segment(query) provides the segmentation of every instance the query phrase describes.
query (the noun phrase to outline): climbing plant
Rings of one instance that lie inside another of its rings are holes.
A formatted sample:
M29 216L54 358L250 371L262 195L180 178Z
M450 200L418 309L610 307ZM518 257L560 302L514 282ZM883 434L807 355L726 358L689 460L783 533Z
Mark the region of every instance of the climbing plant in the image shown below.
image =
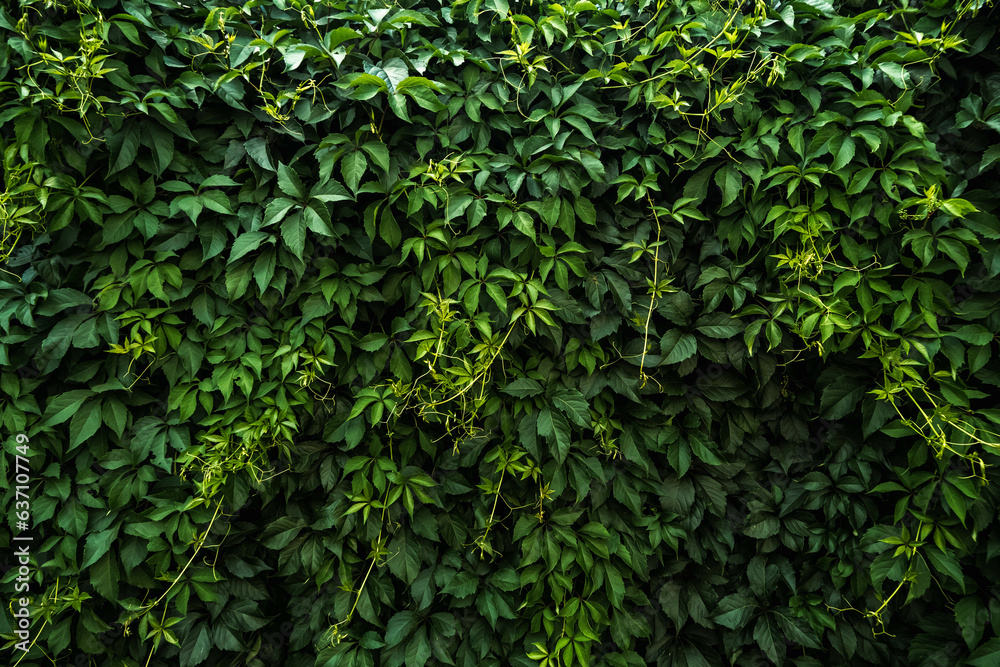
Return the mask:
M499 0L252 0L243 3L112 0L21 0L0 7L0 218L0 405L4 506L15 507L14 454L29 450L31 527L0 530L5 600L16 599L15 535L32 535L27 640L6 603L0 629L7 665L485 666L994 665L1000 661L1000 531L995 473L1000 443L998 332L1000 328L1000 225L996 182L1000 160L1000 14L987 0L635 0L552 3Z

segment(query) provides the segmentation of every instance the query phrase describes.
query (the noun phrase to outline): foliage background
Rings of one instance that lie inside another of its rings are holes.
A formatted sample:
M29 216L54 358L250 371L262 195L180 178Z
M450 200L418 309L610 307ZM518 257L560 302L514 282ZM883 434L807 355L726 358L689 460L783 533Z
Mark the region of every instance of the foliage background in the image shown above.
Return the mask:
M9 607L0 618L12 665L764 665L994 665L1000 663L996 465L998 285L997 165L1000 160L1000 62L996 8L979 0L707 3L703 0L545 3L492 0L404 2L253 0L240 4L162 0L23 0L0 10L0 135L4 166L0 365L5 507L12 507L13 434L31 437L35 544L32 651L16 653ZM15 572L9 559L3 589L12 591ZM13 518L0 543L10 555Z

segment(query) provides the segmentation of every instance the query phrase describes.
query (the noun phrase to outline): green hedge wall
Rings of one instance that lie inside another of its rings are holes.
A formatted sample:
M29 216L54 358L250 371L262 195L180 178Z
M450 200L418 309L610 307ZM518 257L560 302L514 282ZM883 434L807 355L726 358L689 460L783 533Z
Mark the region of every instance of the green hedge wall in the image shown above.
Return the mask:
M0 417L4 441L3 652L12 666L441 666L1000 665L1000 532L996 478L1000 241L998 170L1000 162L1000 12L982 0L569 1L255 0L235 4L166 0L19 0L0 7L0 140L4 170L0 286ZM30 609L29 631L17 634L20 608Z

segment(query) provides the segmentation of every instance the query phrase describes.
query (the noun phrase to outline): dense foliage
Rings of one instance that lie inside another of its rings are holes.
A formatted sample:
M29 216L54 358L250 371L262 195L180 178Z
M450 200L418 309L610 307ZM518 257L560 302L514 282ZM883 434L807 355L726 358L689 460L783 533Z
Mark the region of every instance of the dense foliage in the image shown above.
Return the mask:
M0 627L10 664L361 666L1000 665L1000 495L995 484L1000 414L990 399L1000 386L999 327L1000 12L978 0L570 1L440 0L250 0L242 4L164 0L23 0L0 7L0 140L4 170L0 288L0 419L4 433L4 507L13 507L14 433L31 438L33 544L31 651L16 651L9 601L16 569L8 555ZM0 545L12 554L12 517Z

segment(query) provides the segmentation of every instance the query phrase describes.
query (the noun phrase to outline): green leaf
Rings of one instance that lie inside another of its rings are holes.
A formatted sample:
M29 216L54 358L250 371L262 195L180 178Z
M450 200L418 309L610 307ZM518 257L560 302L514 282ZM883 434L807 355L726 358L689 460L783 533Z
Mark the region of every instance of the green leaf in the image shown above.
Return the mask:
M407 532L397 535L390 544L388 548L393 556L389 561L389 569L392 574L406 584L411 585L420 572L421 562L419 548L412 533Z
M238 266L231 268L226 271L226 289L230 299L237 299L243 296L246 292L249 286L252 276L251 270L253 266L253 262L244 262Z
M743 331L743 327L736 325L704 325L697 327L697 331L709 337L717 339L727 339L737 335Z
M363 37L361 33L346 27L338 27L326 33L326 41L325 46L328 52L334 52L340 44L346 41Z
M307 194L307 190L296 173L290 166L280 163L277 170L278 174L277 182L279 188L286 196L300 200L305 198Z
M750 620L757 605L753 599L741 594L734 593L726 596L720 601L713 617L714 621L732 630L739 630L746 626Z
M845 136L836 154L830 170L839 171L853 162L855 155L856 148L854 139L849 136Z
M780 524L778 519L772 515L760 513L755 514L751 514L743 528L743 533L749 537L757 539L765 539L773 536L777 534L779 530Z
M341 168L343 177L348 189L357 194L360 182L367 168L367 161L363 152L359 150L355 150L348 153L341 160Z
M192 667L202 664L207 658L211 650L212 644L208 624L202 623L192 625L191 629L182 644L179 656L180 667Z
M973 667L996 667L1000 666L1000 638L994 637L981 645L966 659L964 664Z
M924 553L933 566L939 573L947 575L956 581L964 594L965 592L965 581L959 563L953 554L949 552L943 552L936 547L929 546L922 549L922 553Z
M822 647L815 637L813 632L804 619L792 616L792 610L788 608L775 612L774 615L778 625L787 637L794 643L811 648L818 649Z
M555 458L558 463L562 463L565 459L571 444L571 433L569 424L562 413L553 411L546 407L539 414L537 422L537 431L539 435L548 439L550 443L555 444Z
M508 383L502 390L503 392L518 398L526 398L540 394L543 392L541 385L535 380L529 378L521 377Z
M616 568L608 564L605 564L605 579L607 586L607 593L613 607L621 609L624 600L625 586L621 575Z
M228 196L220 190L211 190L200 193L199 198L200 202L208 209L216 212L230 215L234 213L231 206Z
M47 404L42 421L42 426L52 426L62 423L76 414L80 407L86 399L94 395L94 392L88 389L76 389L58 395Z
M956 620L961 629L962 636L970 650L978 644L982 637L985 627L990 615L982 601L977 596L969 596L961 599L953 606ZM1000 654L997 659L1000 660Z
M227 264L231 264L251 252L255 250L266 240L270 238L270 234L263 231L253 231L244 233L234 241Z
M696 353L698 347L697 340L692 334L684 333L676 329L674 329L666 333L661 341L661 354L665 356L663 363L668 364L678 363L686 360Z
M585 224L592 226L596 224L596 210L590 200L584 197L577 197L574 202L574 208L580 220Z
M111 528L89 534L86 540L84 550L83 561L80 566L80 570L85 570L106 554L107 554L111 544L118 535L118 527L116 525Z
M283 221L281 227L281 234L283 240L292 254L301 259L304 253L306 225L303 217L299 214L294 214Z
M248 155L261 167L272 172L277 171L270 156L270 152L265 139L261 137L257 137L248 141L245 146Z
M50 291L45 299L43 304L36 309L36 314L44 316L50 316L58 314L68 308L73 308L83 306L90 306L93 302L92 298L84 293L74 289L68 288L58 288Z
M119 591L118 582L121 577L116 558L110 553L105 553L89 570L91 584L96 592L107 600L117 603L119 599Z
M88 515L87 508L81 503L73 501L66 504L60 511L58 517L58 525L69 534L79 538L83 536L88 524Z
M784 653L784 638L779 630L775 621L770 614L764 614L758 620L754 630L754 638L758 645L772 662L779 664L783 661L779 658L778 649L779 644L782 649L782 656ZM812 2L818 2L822 0L809 0Z
M359 348L368 352L374 352L385 346L389 339L389 336L383 333L375 332L366 335L356 344Z
M402 233L390 208L386 207L382 212L379 228L380 237L393 249L397 249L402 241Z
M908 87L909 79L910 78L904 66L896 62L882 62L875 65L899 88L904 89ZM812 0L823 2L824 0Z
M313 538L305 541L299 550L300 557L304 570L307 575L315 575L322 565L327 552L319 539Z
M490 575L488 580L489 584L506 592L518 590L521 588L520 578L515 570L511 568L505 568Z
M430 641L428 639L426 627L420 626L410 638L406 645L405 656L405 667L424 667L432 653Z
M120 147L118 149L115 160L111 170L113 172L118 172L131 166L135 161L140 143L140 138L137 124L129 123L128 128L124 133Z
M269 248L260 253L254 264L253 275L261 294L263 294L270 284L275 272L277 259L274 249Z
M742 174L732 165L728 164L715 173L715 182L720 188L722 192L722 200L719 208L723 208L734 202L739 193L742 185Z
M987 149L983 154L983 156L979 166L979 174L981 174L991 167L993 163L1000 161L1000 145L994 145Z
M282 517L277 519L268 525L261 536L260 543L269 549L278 550L282 549L292 541L305 526L304 522L300 519L289 517Z
M850 413L861 400L868 388L864 380L855 376L847 375L840 375L834 379L832 383L823 390L820 408L822 417L829 420L835 420L840 419Z
M265 209L263 226L266 227L281 221L290 209L298 205L294 200L279 197L272 200Z
M315 199L327 203L339 201L349 201L353 198L340 183L334 180L329 180L319 184L314 185L309 195L310 199Z
M236 186L240 185L238 182L223 174L213 174L207 178L200 184L199 188L215 187Z
M991 342L994 338L994 334L985 327L977 324L967 324L952 332L946 332L951 335L966 343L973 345L985 345Z
M689 178L684 188L683 196L692 200L692 204L696 205L706 198L711 177L713 173L720 165L718 164L713 164L701 169Z
M441 593L455 596L457 598L464 598L476 592L478 588L478 578L474 574L464 571L457 572L443 589L441 589Z
M390 166L390 156L388 148L382 142L373 140L367 142L360 147L365 151L375 164L387 172Z
M565 414L577 425L583 427L590 427L591 419L589 405L584 397L578 390L569 388L561 388L553 397L553 404Z
M101 401L97 400L87 402L73 417L70 426L70 437L69 450L74 449L96 433L101 424Z

